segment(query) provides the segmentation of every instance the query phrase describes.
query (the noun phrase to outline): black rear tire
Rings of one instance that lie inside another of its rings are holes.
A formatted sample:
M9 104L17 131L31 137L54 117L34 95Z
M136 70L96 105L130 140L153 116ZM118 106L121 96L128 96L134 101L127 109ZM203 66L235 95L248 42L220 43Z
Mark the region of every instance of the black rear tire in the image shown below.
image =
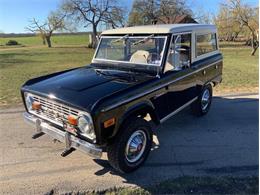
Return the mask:
M116 170L122 173L128 173L133 171L140 167L145 161L147 158L151 149L152 143L152 130L150 125L147 121L142 118L137 118L137 117L129 120L124 123L119 134L115 139L112 144L110 144L107 148L107 152L108 160L111 166ZM129 162L128 157L126 154L127 144L129 147L129 141L133 135L134 135L138 132L142 132L144 136L146 139L145 145L140 144L145 148L140 150L142 150L142 152L140 158L133 162Z
M205 85L202 89L200 95L199 95L197 100L191 105L191 108L192 112L194 115L199 117L204 115L207 114L210 108L212 100L212 94L213 90L211 85L209 84L207 85Z

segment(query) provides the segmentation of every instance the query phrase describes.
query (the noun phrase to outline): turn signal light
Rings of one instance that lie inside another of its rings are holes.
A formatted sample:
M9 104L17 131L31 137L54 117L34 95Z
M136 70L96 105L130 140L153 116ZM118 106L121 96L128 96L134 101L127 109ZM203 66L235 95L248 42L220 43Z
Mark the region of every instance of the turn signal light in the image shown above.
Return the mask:
M115 124L115 118L112 118L104 122L104 128L107 128Z
M32 104L32 109L35 110L40 110L41 108L41 104L38 102L34 101Z
M73 116L74 115L70 115L69 114L68 119L69 124L76 126L78 124L78 120L77 117Z

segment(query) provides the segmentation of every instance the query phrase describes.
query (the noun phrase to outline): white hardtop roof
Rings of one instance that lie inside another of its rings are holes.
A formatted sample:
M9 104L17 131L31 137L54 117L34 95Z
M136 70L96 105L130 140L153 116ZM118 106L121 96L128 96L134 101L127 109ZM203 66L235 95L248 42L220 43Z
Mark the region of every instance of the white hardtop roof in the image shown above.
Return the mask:
M156 25L152 25L138 26L121 28L108 30L102 32L102 35L119 34L160 34L175 33L193 31L201 31L199 30L205 31L203 30L212 31L216 31L216 27L215 25L203 24L197 24L191 23L193 24L186 23L184 24L168 24Z

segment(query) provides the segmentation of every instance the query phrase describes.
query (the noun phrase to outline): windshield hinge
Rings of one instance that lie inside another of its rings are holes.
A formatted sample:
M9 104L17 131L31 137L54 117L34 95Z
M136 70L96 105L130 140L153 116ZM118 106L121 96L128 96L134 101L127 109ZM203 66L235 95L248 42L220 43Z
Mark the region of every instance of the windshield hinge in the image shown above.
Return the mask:
M160 78L160 73L159 75L160 68L158 67L157 69L156 78Z

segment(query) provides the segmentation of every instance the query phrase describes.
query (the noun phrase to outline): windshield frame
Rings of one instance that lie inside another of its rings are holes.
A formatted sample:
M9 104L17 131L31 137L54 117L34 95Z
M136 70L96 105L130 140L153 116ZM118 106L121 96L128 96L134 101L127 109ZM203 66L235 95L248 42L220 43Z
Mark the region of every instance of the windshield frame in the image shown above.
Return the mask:
M131 64L135 66L137 65L148 66L158 67L162 67L163 62L164 62L166 47L168 41L168 37L167 34L153 34L133 35L125 34L123 35L105 35L101 36L97 47L93 56L92 63L99 63L106 62L111 64L113 62L117 64L119 63L123 63L128 65L132 65ZM119 39L125 36L127 35L129 36L125 39L136 38L141 38L143 39L149 36L153 35L152 39L157 38L164 38L164 43L162 51L162 56L160 61L161 62L157 64L143 63L135 63L128 61L113 60L98 58L96 58L98 52L102 39L110 38L114 38Z

